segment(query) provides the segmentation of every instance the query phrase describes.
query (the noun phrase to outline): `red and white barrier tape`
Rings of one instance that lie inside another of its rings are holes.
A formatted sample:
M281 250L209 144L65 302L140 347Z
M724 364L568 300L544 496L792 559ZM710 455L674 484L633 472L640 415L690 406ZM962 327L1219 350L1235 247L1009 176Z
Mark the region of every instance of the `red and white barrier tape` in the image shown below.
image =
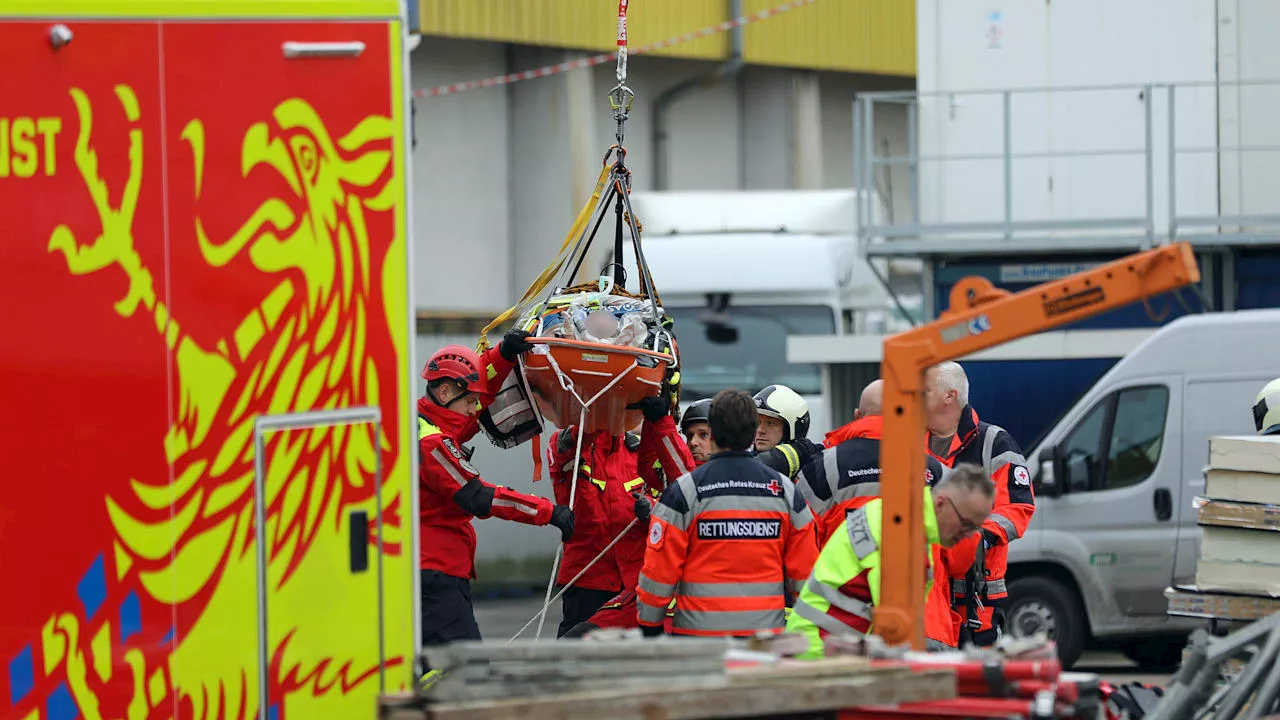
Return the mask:
M475 89L488 88L536 78L545 77L572 70L595 66L618 58L618 54L613 52L601 54L548 66L484 79L415 90L412 95L416 98L436 97ZM759 21L813 3L817 0L792 0L775 7L730 20L679 36L646 45L629 51L628 55L643 54L728 31L737 27ZM620 8L618 45L625 48L626 38L625 10Z

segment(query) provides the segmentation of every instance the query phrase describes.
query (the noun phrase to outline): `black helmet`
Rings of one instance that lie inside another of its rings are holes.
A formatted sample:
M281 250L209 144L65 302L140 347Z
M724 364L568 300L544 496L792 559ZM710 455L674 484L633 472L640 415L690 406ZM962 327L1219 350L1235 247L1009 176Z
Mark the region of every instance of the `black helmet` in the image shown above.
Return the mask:
M806 437L810 426L810 414L807 404L801 396L789 387L774 384L766 387L753 397L759 414L775 418L783 421L785 430L782 442L790 442Z
M686 433L689 425L700 422L704 423L709 422L709 412L712 402L712 398L704 398L689 405L684 411L680 419L680 428L681 432Z

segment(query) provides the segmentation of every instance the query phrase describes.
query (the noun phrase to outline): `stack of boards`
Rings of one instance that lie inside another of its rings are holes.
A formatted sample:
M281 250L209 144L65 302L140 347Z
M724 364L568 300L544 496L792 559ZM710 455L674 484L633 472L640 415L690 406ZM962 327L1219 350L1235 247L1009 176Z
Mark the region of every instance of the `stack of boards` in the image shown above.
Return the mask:
M1198 512L1198 522L1203 531L1197 568L1195 588L1178 588L1178 592L1169 593L1171 613L1223 619L1249 621L1280 610L1280 436L1222 436L1210 438L1209 466L1205 470L1205 488Z
M789 660L770 652L760 652L739 641L664 638L655 640L464 642L426 649L426 663L445 672L429 689L418 693L392 693L380 697L380 716L386 720L555 720L570 717L652 720L759 717L834 710L851 707L956 698L957 686L955 668L914 669L903 663L875 663L863 657L843 657L814 661Z

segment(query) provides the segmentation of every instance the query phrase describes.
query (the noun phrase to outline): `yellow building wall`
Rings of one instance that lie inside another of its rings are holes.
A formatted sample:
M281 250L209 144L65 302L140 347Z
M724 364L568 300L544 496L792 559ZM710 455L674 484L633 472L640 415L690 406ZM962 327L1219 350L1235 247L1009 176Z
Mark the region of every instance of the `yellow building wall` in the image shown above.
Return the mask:
M744 59L749 63L797 68L913 77L916 71L915 0L820 0L744 26ZM615 49L617 3L613 0L419 0L419 25L421 34L598 51ZM631 0L628 13L629 47L635 48L698 30L729 19L729 0ZM723 59L729 55L729 33L718 34L655 51L654 55L710 60ZM746 15L778 6L785 0L743 0Z

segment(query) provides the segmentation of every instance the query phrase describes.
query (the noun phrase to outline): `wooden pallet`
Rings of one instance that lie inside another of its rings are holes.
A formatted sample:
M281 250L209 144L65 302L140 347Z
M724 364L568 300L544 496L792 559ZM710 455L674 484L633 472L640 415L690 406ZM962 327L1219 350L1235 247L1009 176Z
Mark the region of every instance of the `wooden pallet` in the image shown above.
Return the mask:
M814 661L786 661L754 669L736 669L727 674L727 682L695 683L679 686L656 684L595 691L454 703L433 703L411 695L388 695L380 698L381 718L388 720L556 720L567 718L607 718L621 720L693 720L715 718L765 718L807 712L833 711L856 706L945 699L957 697L955 670L947 668L914 672L905 666L887 665L872 666L864 660L852 658Z
M1174 586L1166 589L1165 595L1169 602L1167 614L1176 616L1246 622L1257 620L1280 611L1280 598L1214 590L1207 590L1192 586Z
M726 639L645 641L637 639L595 642L557 643L519 641L507 644L476 642L463 642L429 649L426 653L427 664L444 672L427 693L434 700L442 702L467 702L564 693L585 692L651 685L728 684L725 668L725 652L730 646Z

